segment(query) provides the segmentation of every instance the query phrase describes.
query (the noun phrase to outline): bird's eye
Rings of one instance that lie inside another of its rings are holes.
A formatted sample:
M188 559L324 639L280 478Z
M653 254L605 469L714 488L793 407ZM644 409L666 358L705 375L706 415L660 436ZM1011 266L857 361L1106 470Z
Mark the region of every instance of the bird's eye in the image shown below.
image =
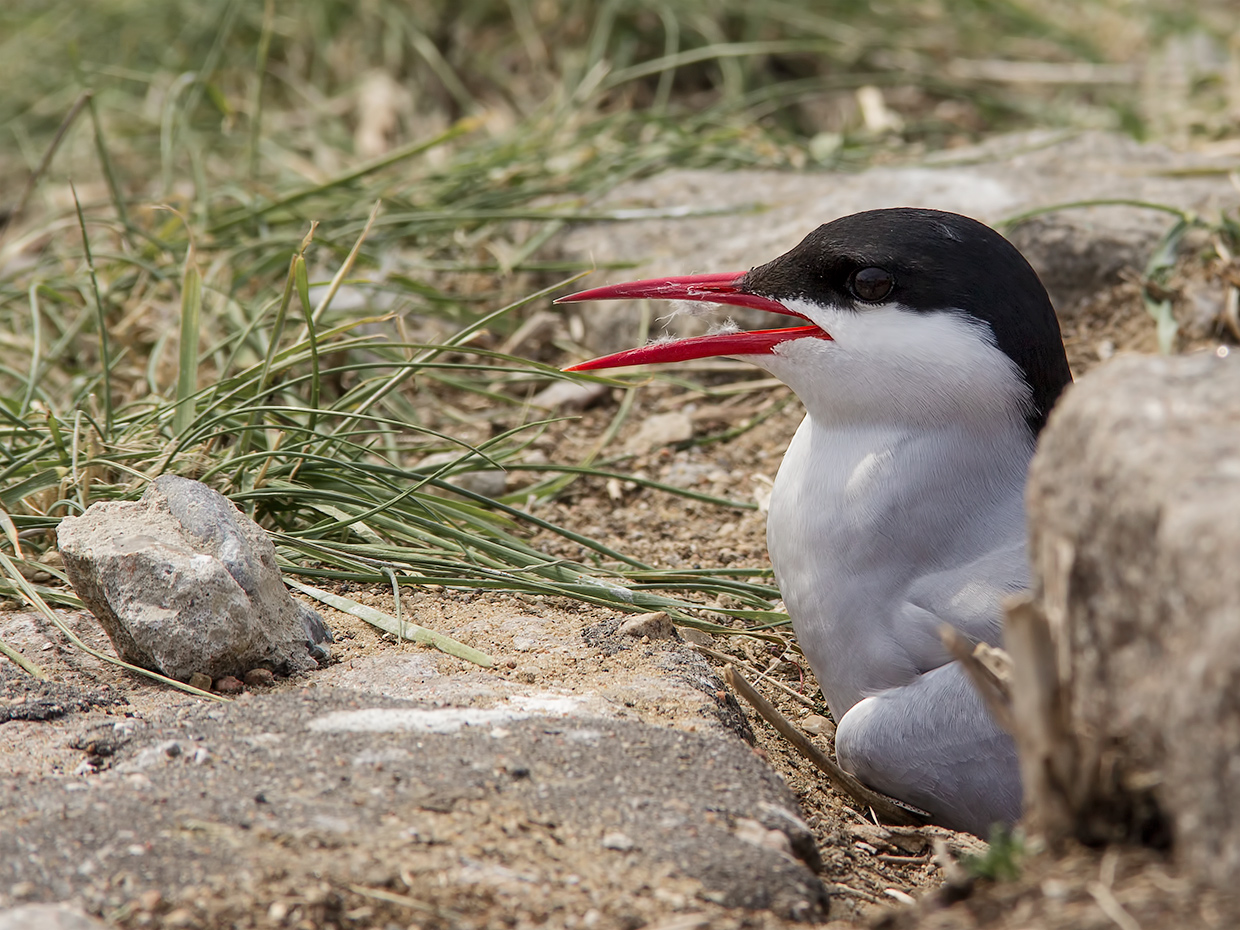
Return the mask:
M853 295L862 301L873 302L880 301L889 296L893 289L895 283L893 274L885 269L874 267L866 267L855 272L849 283L849 287Z

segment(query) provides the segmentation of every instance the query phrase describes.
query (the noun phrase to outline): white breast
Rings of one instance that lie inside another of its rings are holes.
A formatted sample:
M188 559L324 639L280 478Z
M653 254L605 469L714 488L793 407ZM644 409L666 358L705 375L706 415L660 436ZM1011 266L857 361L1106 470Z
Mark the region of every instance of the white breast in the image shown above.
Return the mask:
M884 429L858 430L822 428L808 416L793 439L775 482L768 521L768 549L799 641L837 718L865 695L908 683L920 673L949 661L939 638L939 626L946 621L976 639L998 642L1001 597L1027 583L1022 493L1028 446L1018 434L975 453L976 438L956 429L917 434Z

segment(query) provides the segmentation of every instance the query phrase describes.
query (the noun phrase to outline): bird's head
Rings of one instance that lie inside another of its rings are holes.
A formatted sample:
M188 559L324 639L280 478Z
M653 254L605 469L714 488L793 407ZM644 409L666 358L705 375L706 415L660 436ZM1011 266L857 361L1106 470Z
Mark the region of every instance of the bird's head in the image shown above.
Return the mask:
M568 370L581 371L722 356L740 357L769 371L796 391L812 416L829 422L932 424L939 422L1023 418L1035 436L1060 393L1071 379L1055 312L1038 277L1017 249L991 228L961 215L922 209L898 208L862 212L822 225L788 253L747 272L660 278L601 287L560 298L559 302L640 298L697 301L752 308L798 318L802 324L790 328L725 332L660 342L571 366Z

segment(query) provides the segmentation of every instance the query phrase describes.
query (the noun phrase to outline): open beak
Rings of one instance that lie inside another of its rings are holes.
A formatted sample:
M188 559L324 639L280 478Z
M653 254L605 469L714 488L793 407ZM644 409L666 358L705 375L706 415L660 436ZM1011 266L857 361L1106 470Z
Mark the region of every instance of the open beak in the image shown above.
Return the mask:
M642 280L590 289L557 299L556 303L598 300L632 299L687 300L746 307L801 318L811 325L790 328L714 334L654 343L570 366L565 371L581 371L656 363L673 362L709 357L770 354L776 346L788 340L804 337L831 339L830 335L803 315L792 310L776 300L747 292L739 285L746 273L717 273Z

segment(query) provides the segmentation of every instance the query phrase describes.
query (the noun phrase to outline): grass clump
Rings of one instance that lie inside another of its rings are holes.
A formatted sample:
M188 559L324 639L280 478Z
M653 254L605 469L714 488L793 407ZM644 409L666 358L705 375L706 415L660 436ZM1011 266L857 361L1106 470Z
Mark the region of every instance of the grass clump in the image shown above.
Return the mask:
M670 167L848 168L975 140L995 131L1032 126L1126 126L1147 133L1162 125L1134 97L1133 69L1185 35L1225 48L1227 3L1196 5L1191 16L1169 0L853 4L674 0L658 5L578 0L345 1L341 0L99 0L14 0L0 12L0 387L0 495L14 572L59 574L45 559L58 521L98 500L132 498L163 472L195 477L220 490L272 531L287 570L314 583L439 584L564 596L623 610L659 610L710 627L698 607L727 594L731 609L712 608L758 626L780 621L773 586L751 572L666 572L538 515L538 502L563 492L576 475L627 478L604 458L546 464L528 453L551 422L527 402L579 348L562 328L519 358L503 350L527 312L581 271L547 246L573 222L621 218L598 204L620 182ZM1186 90L1199 117L1185 132L1217 136L1225 70L1199 55ZM518 466L534 478L518 489L479 493L462 476ZM580 560L550 559L526 541L534 531L554 532L586 549ZM41 582L30 589L51 603L76 603L64 584ZM2 593L30 600L11 570Z
M998 825L992 830L987 851L983 854L965 856L961 861L967 873L976 878L981 878L996 882L1006 882L1015 881L1020 877L1022 861L1028 853L1022 833Z

